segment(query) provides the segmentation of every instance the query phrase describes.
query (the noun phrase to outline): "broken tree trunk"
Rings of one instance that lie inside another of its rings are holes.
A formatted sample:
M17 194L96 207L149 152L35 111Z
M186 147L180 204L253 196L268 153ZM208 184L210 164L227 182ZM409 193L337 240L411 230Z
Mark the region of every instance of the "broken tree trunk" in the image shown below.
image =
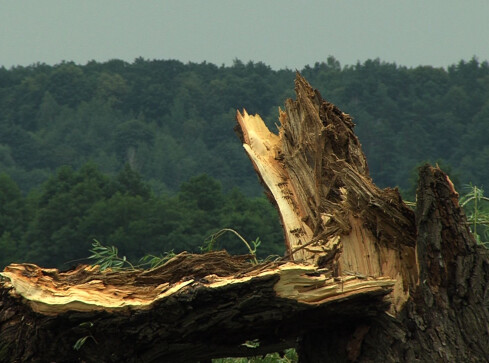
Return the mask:
M62 273L55 269L44 269L28 264L13 264L4 269L0 303L0 361L72 362L76 361L159 362L191 362L217 357L255 355L294 347L298 331L305 331L323 326L322 321L377 315L389 307L386 298L394 282L387 278L367 279L350 276L335 278L327 271L320 271L314 266L283 262L255 265L245 261L249 256L232 257L223 252L212 252L204 255L179 254L162 267L147 271L100 271L98 267L81 266L74 270ZM85 343L78 349L73 348L81 341ZM258 341L260 346L249 347Z
M489 268L487 251L476 243L468 228L465 217L458 203L458 195L448 177L439 169L426 166L420 170L416 214L405 205L396 189L379 189L372 182L361 146L353 131L353 124L350 117L328 102L297 73L295 84L296 100L286 100L285 111L279 110L279 135L272 134L259 117L237 112L238 130L248 154L270 198L277 206L283 224L288 255L293 261L308 262L333 272L333 276L353 275L396 279L389 311L373 319L346 319L336 323L326 322L322 329L310 330L301 336L299 347L301 362L339 361L485 361L489 355Z
M350 321L333 329L310 330L302 338L299 351L303 362L317 362L319 357L334 357L333 361L355 360L361 362L462 362L487 361L489 356L489 253L485 248L477 245L467 226L465 217L458 203L458 196L446 174L440 170L427 165L421 168L417 197L416 219L417 235L416 246L419 280L415 290L411 292L409 298L395 316L385 314L368 321Z
M298 74L296 80L296 101L288 100L279 116L280 126L279 135L272 134L259 117L238 113L238 132L269 197L277 207L283 224L287 254L281 261L252 265L245 256L232 257L221 251L202 255L180 254L161 267L147 271L100 271L98 267L82 266L64 273L27 264L11 264L0 275L0 361L195 361L224 356L250 356L297 346L302 362L345 361L484 361L489 354L488 304L486 300L489 272L487 252L476 245L466 225L453 185L439 169L426 166L421 171L416 214L406 206L395 189L380 190L373 184L350 117L324 99Z
M236 114L245 148L271 199L277 205L284 229L287 252L293 261L303 261L331 269L335 275L354 274L365 276L387 276L396 280L392 310L398 309L408 298L418 279L415 254L415 244L416 232L413 211L404 204L397 190L389 189L381 190L373 184L368 172L367 163L359 142L353 131L353 124L349 116L330 103L323 101L318 91L312 89L305 79L298 75L296 81L297 100L286 100L285 112L280 110L280 128L279 135L272 134L258 116Z

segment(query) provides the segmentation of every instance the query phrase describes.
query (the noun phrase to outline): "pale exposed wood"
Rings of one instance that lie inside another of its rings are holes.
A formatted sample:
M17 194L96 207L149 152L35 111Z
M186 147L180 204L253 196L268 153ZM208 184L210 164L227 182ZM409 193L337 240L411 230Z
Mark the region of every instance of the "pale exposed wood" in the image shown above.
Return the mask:
M295 262L305 261L321 266L327 266L339 276L346 270L368 276L385 276L397 281L393 295L394 303L392 313L400 309L417 283L417 271L414 246L415 240L414 213L403 202L397 190L389 189L381 190L374 185L369 175L367 163L359 142L353 131L353 123L350 117L325 100L298 74L296 80L297 100L286 100L285 111L280 110L278 135L271 133L258 115L251 116L245 111L237 113L237 120L242 133L243 145L263 183L273 197L283 224L288 253Z
M401 312L395 317L383 314L366 324L356 321L345 322L332 330L328 328L309 331L304 335L299 349L301 362L312 363L323 361L325 356L332 361L385 362L487 362L489 355L489 336L488 332L489 310L488 300L489 284L489 251L476 243L466 224L466 218L458 203L458 196L449 178L439 169L426 165L421 168L417 196L416 221L417 231L416 252L420 275L419 283L415 291L411 291L408 301L404 304Z
M283 165L279 161L281 157L280 144L280 138L276 135L270 132L259 115L251 116L245 110L242 114L237 112L237 120L243 133L245 143L243 145L251 160L258 174L271 193L280 213L285 235L287 249L292 255L292 250L312 239L313 233L307 224L302 219L307 215L297 212L298 205L294 204L296 199L293 195L294 191L289 184L290 177ZM307 260L307 255L305 250L301 250L293 253L296 260Z
M1 275L0 288L0 348L0 361L13 356L20 361L56 361L61 357L66 361L102 361L147 362L158 361L193 362L214 357L255 355L295 346L299 331L320 327L340 317L374 316L387 309L390 304L388 295L394 283L391 279L349 275L334 278L329 270L312 265L287 262L275 262L255 266L245 261L250 256L229 256L224 252L215 252L202 255L180 254L156 270L118 272L85 266L63 273L29 264L10 265ZM72 348L76 341L85 336L91 336L79 352ZM242 344L254 340L261 342L259 348L248 348ZM49 345L47 350L45 342L58 342ZM30 342L23 347L20 342ZM117 347L116 352L109 347Z
M173 298L175 294L184 294L196 286L218 290L221 288L228 289L235 285L246 284L255 278L272 277L277 280L273 287L278 297L285 298L308 304L318 304L335 299L343 299L353 292L384 290L392 287L396 281L385 278L369 278L362 276L349 276L333 278L331 272L324 269L320 272L316 266L291 263L277 265L270 264L243 274L222 277L212 274L205 276L205 280L189 279L171 284L163 279L159 283L155 277L149 284L131 283L127 280L108 281L106 277L114 272L109 270L102 272L96 267L82 266L73 271L57 274L57 270L41 268L31 264L11 264L0 275L3 279L3 288L9 289L12 296L22 297L34 311L46 315L57 315L70 311L88 312L93 311L105 311L112 312L128 310L150 310L157 301ZM81 271L94 274L94 278L82 283L72 279L72 275L79 275ZM135 282L144 271L128 273Z

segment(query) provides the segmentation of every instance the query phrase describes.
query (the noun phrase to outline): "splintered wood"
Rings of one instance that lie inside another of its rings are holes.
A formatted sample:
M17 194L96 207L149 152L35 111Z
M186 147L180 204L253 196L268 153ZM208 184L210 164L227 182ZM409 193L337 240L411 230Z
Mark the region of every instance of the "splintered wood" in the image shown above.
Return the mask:
M278 297L289 299L302 303L318 305L336 299L344 299L352 293L359 294L378 291L382 296L394 285L395 281L385 278L368 278L364 276L347 276L340 278L333 278L331 272L327 270L319 271L316 266L291 263L276 264L270 263L257 267L247 266L249 271L237 275L228 273L217 275L215 270L200 278L188 271L189 275L182 281L170 282L165 274L165 270L174 265L177 260L183 266L185 259L193 261L195 267L199 264L207 265L204 270L210 267L217 257L221 262L236 263L236 258L219 252L207 254L208 261L203 260L200 255L181 254L168 262L166 268L159 268L151 272L151 279L146 271L138 271L114 272L110 270L100 271L98 267L80 266L76 270L60 273L55 269L43 269L33 264L12 264L0 273L4 280L3 287L9 288L12 295L23 298L34 311L47 315L56 315L71 311L87 312L100 311L114 312L128 310L150 310L156 302L169 298L173 298L178 294L185 294L196 288L204 288L228 290L234 285L238 289L240 284L244 285L255 279L274 277L278 281L272 285Z
M198 255L181 253L161 267L147 271L100 271L98 267L82 266L67 272L43 268L30 264L12 264L0 274L0 347L0 361L123 361L128 362L149 361L193 362L218 357L258 355L283 350L297 344L297 325L306 330L322 327L334 319L375 316L388 309L390 302L389 294L395 282L387 278L374 278L352 274L335 278L330 270L292 262L271 262L255 265L245 261L251 256L230 256L221 251ZM74 350L73 345L83 337L90 337L81 350ZM259 340L260 346L251 348L242 345L251 340ZM50 349L46 349L46 342L58 342Z
M237 113L237 121L242 135L243 145L269 195L277 207L283 225L288 254L293 261L312 263L321 267L329 267L338 277L346 271L352 271L366 276L387 277L397 280L394 296L395 307L399 308L408 297L418 278L414 248L416 235L413 211L404 204L397 190L389 189L381 190L374 185L369 175L368 166L359 141L353 132L354 125L350 116L342 112L334 105L322 99L318 91L313 89L301 75L297 74L295 85L297 100L286 100L285 111L279 110L279 135L271 133L258 115L251 116L245 111Z
M289 177L283 165L279 161L281 158L280 137L270 132L259 115L251 116L245 110L243 115L237 112L237 120L243 133L245 143L243 145L251 160L258 174L268 188L274 201L278 207L284 230L288 252L293 253L299 257L295 260L307 260L307 255L305 250L300 250L293 252L293 250L302 245L307 241L311 241L313 233L309 226L301 219L305 214L303 211L299 212L300 205L296 204L298 199L294 196L294 189L290 184Z

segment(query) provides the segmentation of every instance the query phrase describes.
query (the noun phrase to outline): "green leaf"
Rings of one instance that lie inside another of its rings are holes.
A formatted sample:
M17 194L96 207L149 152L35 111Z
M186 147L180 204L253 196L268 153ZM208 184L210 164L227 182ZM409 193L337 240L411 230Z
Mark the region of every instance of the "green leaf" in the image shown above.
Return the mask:
M95 325L91 322L82 322L84 323L80 323L79 326L80 327L86 328L90 328L94 326Z
M258 339L254 339L254 340L245 341L242 345L249 348L256 348L260 346L260 343Z
M81 348L84 344L88 338L90 336L85 336L77 340L73 346L73 349L77 350L81 349Z

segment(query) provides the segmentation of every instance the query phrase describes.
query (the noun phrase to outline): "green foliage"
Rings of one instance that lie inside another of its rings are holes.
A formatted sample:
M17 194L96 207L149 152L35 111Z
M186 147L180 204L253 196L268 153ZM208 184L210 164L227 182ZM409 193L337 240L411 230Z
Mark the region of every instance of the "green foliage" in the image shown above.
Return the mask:
M20 256L19 249L19 244L27 225L29 217L27 204L21 193L20 189L14 181L6 174L0 172L0 266L5 265Z
M97 340L94 337L90 331L90 330L94 325L92 322L88 321L89 322L84 322L80 324L79 323L79 327L85 330L88 330L88 335L86 335L78 339L73 346L73 349L78 351L79 350L83 347L86 342L88 338L90 338L97 344L98 344Z
M137 264L138 268L153 269L154 269L163 265L164 264L176 255L173 251L169 251L164 253L157 256L149 254L142 257L138 265Z
M151 198L151 191L149 185L142 180L141 175L132 168L129 163L126 163L122 171L117 175L116 180L118 184L118 189L123 193L128 194L132 196L140 196L145 199Z
M216 249L217 242L220 237L226 232L230 232L236 236L247 248L249 253L252 257L252 261L254 264L258 264L258 261L256 257L257 249L261 243L261 242L258 236L254 241L251 241L251 245L237 232L235 230L228 228L223 228L215 233L211 234L204 242L203 246L201 248L202 252L207 252L212 251Z
M102 245L99 241L95 240L92 244L92 249L89 251L93 254L87 258L95 260L94 265L99 265L102 271L109 268L115 271L123 269L127 264L130 269L134 270L136 269L132 263L127 260L126 256L120 257L118 255L118 249L114 246L107 247Z
M103 268L109 267L114 268L130 267L131 261L134 268L152 268L162 264L165 260L182 251L198 252L205 238L226 226L231 225L235 231L239 230L242 239L249 242L248 247L238 238L231 234L219 236L219 241L230 254L254 254L256 259L272 255L284 255L283 238L277 212L264 198L249 198L236 189L225 194L219 182L206 175L194 177L182 185L180 192L173 196L155 195L139 174L126 164L118 174L112 177L102 173L92 162L75 171L70 167L61 167L43 186L24 197L15 182L6 175L0 175L0 233L0 267L13 262L27 261L47 267L68 268L77 262L86 260L88 250ZM102 241L103 245L92 245L93 240ZM259 243L258 234L266 243Z
M472 233L473 233L478 243L483 245L489 249L489 203L489 199L483 195L483 189L468 183L467 185L464 185L464 189L467 193L460 198L460 204L464 209L467 215L467 219L470 224ZM484 239L484 242L481 238L481 235Z
M134 163L134 161L131 157L131 152L136 152L143 144L152 145L154 137L154 133L150 125L142 121L136 119L132 119L122 123L117 126L114 131L114 149L117 155L119 155L122 160L126 159L130 163Z
M159 189L176 193L182 183L197 175L206 174L218 179L226 192L236 186L247 195L259 195L261 188L233 132L235 109L245 107L250 112L259 113L272 129L277 121L277 107L293 94L294 71L290 70L274 70L262 63L235 61L231 67L218 67L210 63L186 64L172 60L145 60L140 58L131 63L115 60L104 63L91 62L83 66L68 62L52 66L42 64L3 70L0 88L0 169L7 172L25 192L37 186L63 164L77 169L90 160L96 161L104 172L116 173L126 162L146 180L159 181ZM381 186L400 186L404 191L409 189L409 172L422 160L443 160L464 178L460 181L482 185L489 176L489 148L485 143L489 135L489 64L475 59L460 62L445 69L426 66L408 68L374 59L343 68L332 56L325 60L304 68L301 72L327 99L355 117L358 134L368 158L370 170L375 182Z
M36 210L22 238L22 249L27 252L23 258L46 266L55 266L70 260L82 258L88 249L89 243L83 229L85 219L91 212L93 206L101 200L109 198L117 192L116 188L113 182L99 171L94 164L85 164L79 171L75 171L68 167L60 168L55 176L46 182L41 189L40 193L31 207Z
M0 265L28 260L46 266L65 266L66 261L83 259L94 238L117 248L94 245L92 255L105 267L115 268L148 266L154 268L172 256L161 251L196 251L208 235L207 248L215 248L217 241L232 254L252 253L256 260L275 254L283 254L283 237L276 212L265 199L256 197L262 191L253 170L233 132L235 109L244 107L251 113L259 113L272 129L277 119L276 108L292 95L294 72L290 70L274 70L262 63L235 61L231 67L138 58L132 64L117 60L104 63L90 62L84 66L66 62L53 66L42 64L3 70L0 85L0 259ZM452 168L451 178L458 174L461 183L483 185L489 178L489 64L473 58L443 69L424 66L408 68L374 59L342 68L338 61L330 57L324 61L305 67L301 72L327 99L355 117L356 131L366 153L372 178L380 186L399 186L407 196L413 196L411 172L423 160L438 160ZM489 211L482 189L472 186L461 200L478 242L489 239L486 224ZM276 354L257 361L297 361L297 357L281 358ZM80 349L90 335L86 335L74 344ZM219 233L227 225L240 233ZM128 261L141 259L138 264L131 266Z
M298 357L297 353L295 349L286 349L282 354L278 353L272 353L262 357L240 358L233 358L213 359L212 362L215 363L294 363L298 362Z
M83 337L78 339L73 346L73 349L76 350L80 350L83 345L84 345L86 341L90 336L85 336Z
M52 66L40 64L3 70L0 88L0 169L12 180L2 180L0 195L9 196L0 205L0 264L25 260L48 266L68 267L63 262L84 258L93 238L118 247L120 254L135 262L147 253L157 256L163 251L198 251L204 238L226 227L233 227L247 242L259 237L264 241L257 251L257 259L283 253L283 236L277 214L263 197L255 197L263 191L233 131L235 110L244 107L250 112L259 113L272 129L277 121L277 107L293 94L294 71L274 70L262 63L236 61L229 67L164 60L145 60L140 58L131 63L115 60L103 63L91 62L83 66L68 62ZM443 69L426 66L408 68L374 59L343 68L332 56L325 60L304 68L301 72L327 99L355 117L356 130L367 156L372 177L379 186L398 186L407 195L412 195L410 173L423 160L439 161L452 168L451 177L459 175L460 182L481 185L489 178L489 127L489 64L473 58ZM231 253L248 253L246 244L227 232L218 241ZM484 229L477 223L477 234Z
M162 265L176 255L173 251L167 252L158 256L148 254L141 258L138 264L134 265L124 256L121 258L118 254L118 249L114 246L110 246L110 247L102 245L99 241L95 240L92 244L92 249L89 251L93 254L87 258L95 260L93 265L99 265L101 270L102 271L109 268L115 271L126 269L132 270L150 268L148 269L153 269Z
M188 182L184 182L180 187L179 200L183 203L187 205L203 211L210 212L222 207L224 203L224 197L223 199L221 184L206 174L205 174L191 178Z

